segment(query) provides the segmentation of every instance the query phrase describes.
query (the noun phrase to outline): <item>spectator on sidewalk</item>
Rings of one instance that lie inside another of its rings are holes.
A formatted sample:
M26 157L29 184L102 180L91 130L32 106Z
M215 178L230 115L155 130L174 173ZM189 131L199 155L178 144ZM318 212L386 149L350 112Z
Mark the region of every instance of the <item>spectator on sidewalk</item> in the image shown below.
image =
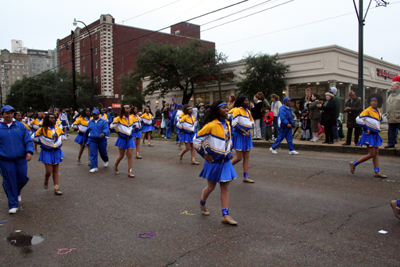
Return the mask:
M350 99L346 99L344 112L348 112L347 123L347 130L348 128L346 142L341 145L351 145L352 134L354 128L354 135L355 133L354 142L357 147L358 143L360 134L360 128L357 123L356 119L361 112L362 110L362 101L357 98L355 93L354 91L350 91L348 95Z
M309 141L316 142L320 141L319 140L318 138L319 134L319 125L321 118L321 114L320 110L318 106L321 102L319 101L320 97L321 96L317 93L313 93L311 98L312 102L308 104L310 122L311 126L311 130L313 134L313 138Z
M310 139L310 135L311 127L310 123L309 112L307 108L303 109L301 119L300 118L301 123L302 135L301 140L305 140L309 141Z
M333 135L334 142L338 142L339 140L338 123L338 119L340 114L341 108L341 103L340 99L337 95L337 91L338 91L336 87L331 87L331 92L334 96L333 101L334 99L335 105L335 107L336 121L332 127Z
M262 114L261 118L264 118L266 110L266 108L270 106L269 103L262 92L260 91L256 93L258 94L260 101L261 99L263 103L262 108ZM262 120L260 123L261 125L261 132L262 138L265 138L265 125Z
M261 126L262 112L263 102L258 94L255 94L253 100L254 98L254 105L251 109L251 112L255 123L254 124L254 139L252 140L260 140L262 139L261 130Z
M278 95L274 94L272 94L271 97L271 111L273 112L274 116L274 120L273 124L274 130L274 138L275 140L278 136L278 119L280 107L282 106L282 103L278 100L280 99Z
M334 96L331 92L327 92L326 94L325 92L326 97L326 101L322 104L323 105L319 104L317 106L322 109L321 118L321 123L324 127L325 131L325 142L322 143L333 144L334 140L333 127L337 121L335 110L336 110L336 105L334 100Z
M229 111L233 109L235 104L236 99L235 95L230 95L229 98L228 109Z
M286 138L288 144L289 150L289 154L291 155L295 155L299 154L298 152L294 150L293 141L292 127L294 127L294 123L292 111L290 107L289 106L291 99L287 97L286 96L283 100L284 105L281 106L279 110L279 117L278 121L279 125L279 135L270 149L271 153L274 154L278 154L276 150L276 149L282 141Z
M388 127L389 125L388 132L388 145L384 148L395 148L395 144L397 143L397 133L400 129L400 76L396 76L393 78L393 82L391 86L391 92L387 99L387 113Z
M269 142L272 141L273 136L272 132L272 128L274 119L273 111L272 113L270 106L266 107L265 112L264 120L265 124L265 140Z
M304 109L308 109L308 105L311 101L311 90L310 88L306 88L305 91L305 96L301 98L299 108L299 113L302 114ZM305 140L308 138L303 138L304 134L302 134L302 136L300 140Z

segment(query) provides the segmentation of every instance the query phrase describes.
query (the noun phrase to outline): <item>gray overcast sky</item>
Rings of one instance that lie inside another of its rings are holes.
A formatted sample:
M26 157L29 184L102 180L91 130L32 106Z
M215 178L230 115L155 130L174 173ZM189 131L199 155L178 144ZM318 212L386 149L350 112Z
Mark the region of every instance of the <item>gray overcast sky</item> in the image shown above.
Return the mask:
M250 52L255 53L261 52L270 54L287 52L335 44L358 51L358 24L352 0L272 0L267 2L263 0L250 0L242 4L195 20L190 22L200 25L264 2L264 4L221 20L202 26L201 39L215 42L217 50L228 55L228 61L240 60ZM22 0L18 1L3 1L1 21L0 48L11 49L11 39L23 40L25 47L40 49L54 49L57 38L67 37L74 28L71 21L75 18L88 24L98 19L101 14L111 14L118 23L151 30L157 30L240 1L202 0L149 0L145 1L131 0L87 0L79 1ZM375 8L376 4L373 0L366 20L364 46L364 53L400 65L399 36L400 0L394 0L386 7ZM282 5L249 17L208 30L207 29L276 5ZM131 18L166 5L167 6L135 18ZM369 0L364 0L364 8L368 6Z

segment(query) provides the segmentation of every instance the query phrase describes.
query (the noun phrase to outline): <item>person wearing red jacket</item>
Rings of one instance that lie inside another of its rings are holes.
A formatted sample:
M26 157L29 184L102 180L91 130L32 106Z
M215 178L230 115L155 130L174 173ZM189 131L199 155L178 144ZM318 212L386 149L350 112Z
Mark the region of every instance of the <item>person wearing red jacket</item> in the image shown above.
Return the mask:
M272 132L272 128L274 119L274 115L269 106L265 108L265 114L264 118L265 126L265 140L269 142L270 140L271 142L273 137Z

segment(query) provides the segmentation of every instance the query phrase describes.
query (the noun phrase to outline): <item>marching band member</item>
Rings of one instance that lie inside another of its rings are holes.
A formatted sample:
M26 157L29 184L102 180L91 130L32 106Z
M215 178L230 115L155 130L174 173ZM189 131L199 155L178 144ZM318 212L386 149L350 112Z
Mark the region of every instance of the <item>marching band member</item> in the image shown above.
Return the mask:
M21 200L21 191L30 179L27 175L28 167L27 162L31 160L34 152L33 143L28 130L23 124L13 119L15 110L12 106L8 105L1 108L1 113L4 121L0 123L0 165L1 175L3 179L3 187L8 198L9 214L15 214L18 209L18 205Z
M230 162L232 148L231 133L229 122L226 120L228 116L228 105L221 100L218 100L212 104L205 121L205 125L197 134L193 142L194 145L197 151L205 160L204 167L199 176L207 179L207 186L203 189L200 202L200 207L202 214L208 216L210 213L205 205L208 197L215 188L216 184L219 183L221 191L222 217L222 223L233 225L237 225L237 222L232 219L229 215L229 183L238 176L237 175L231 161Z
M147 135L148 142L148 146L152 147L153 146L151 143L151 135L155 128L154 128L152 119L153 115L150 114L150 108L147 106L146 105L144 112L144 113L141 117L143 124L142 132L144 133L143 142L144 145L144 142Z
M119 155L113 167L115 174L119 174L118 166L121 161L124 157L126 152L128 159L128 177L133 178L136 176L132 172L132 166L133 162L132 161L133 149L135 145L132 134L133 130L135 117L130 115L130 111L131 109L129 105L124 105L121 111L120 115L115 118L113 123L110 126L110 128L115 129L116 132L118 132L118 138L115 144L119 149Z
M34 117L30 124L32 132L33 133L34 133L42 126L43 120L43 112L37 112ZM37 145L36 141L34 146L35 148L35 152L38 152Z
M53 174L54 190L54 194L58 195L62 195L62 193L59 189L59 172L58 174L59 167L59 163L63 161L64 155L61 149L63 139L65 139L65 134L61 128L57 126L56 121L56 116L52 113L48 113L44 118L42 127L37 130L32 136L33 140L41 144L41 150L39 158L39 161L43 162L45 166L46 174L45 172L44 188L47 189L50 176Z
M370 107L366 109L358 116L356 120L357 124L363 128L363 133L358 145L366 145L368 150L368 154L353 162L350 162L350 170L353 175L357 165L372 158L373 163L375 172L374 177L381 178L387 178L387 175L382 174L379 169L379 161L378 156L379 152L379 148L382 144L382 139L378 133L381 132L380 125L381 119L381 114L378 108L382 106L383 100L382 96L378 94L372 94L368 99L370 103Z
M80 148L77 161L78 165L82 165L81 158L82 155L84 150L87 145L84 141L84 135L87 129L88 124L91 119L90 114L90 108L85 108L87 109L83 109L80 115L73 124L72 127L74 129L78 129L79 131L77 136L74 141L80 145ZM91 163L90 160L90 150L88 147L88 155L89 159L88 163L89 167Z
M89 173L93 173L98 171L98 153L100 153L100 156L104 163L104 167L108 167L107 141L109 134L109 127L108 122L99 116L100 112L98 109L94 109L92 112L93 119L89 120L88 127L85 133L85 142L88 138L89 149L90 153L90 160L91 164Z
M22 120L23 116L22 117L22 112L18 111L16 111L14 116L15 120L16 120L20 122L25 125L25 126L28 130L31 136L32 133L30 127L27 123Z
M100 112L100 116L98 116L108 122L108 116L106 110L106 108L101 108Z
M64 109L63 107L62 112L59 117L60 122L61 120L62 127L66 135L66 139L65 137L66 140L69 135L68 132L68 128L70 127L67 113L66 112L65 107Z
M193 115L192 116L193 111L192 107L186 105L184 108L182 118L179 119L177 123L177 128L181 130L182 132L181 138L180 142L185 143L185 147L181 152L179 155L179 162L182 163L182 159L184 154L188 151L191 150L191 164L194 165L200 165L198 164L200 163L195 161L195 150L193 145L193 141L195 134L195 124L196 120Z
M136 158L138 159L142 159L142 156L139 155L140 145L140 140L142 136L141 125L141 119L139 115L138 116L138 111L137 107L133 106L131 110L132 112L131 116L135 117L134 122L133 136L136 149Z
M254 121L250 112L247 108L249 104L249 101L246 95L242 95L235 101L235 108L233 114L232 126L233 128L233 138L232 136L233 147L236 151L236 157L232 160L232 164L234 165L239 162L243 159L243 167L244 175L243 182L254 183L254 180L248 178L249 161L250 151L253 146L252 141L250 130L254 123Z

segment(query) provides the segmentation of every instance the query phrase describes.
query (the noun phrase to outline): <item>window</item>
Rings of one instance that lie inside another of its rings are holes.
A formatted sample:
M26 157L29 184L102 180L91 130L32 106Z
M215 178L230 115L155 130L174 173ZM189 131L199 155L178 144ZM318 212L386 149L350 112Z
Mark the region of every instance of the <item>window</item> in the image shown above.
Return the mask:
M202 102L205 104L210 104L210 94L209 92L207 93L195 93L194 99L195 97L195 99L198 98L202 98Z
M85 66L83 66L83 73L85 73Z
M19 66L16 67L19 69Z
M20 78L18 75L17 79L19 80Z
M97 32L95 35L95 40L97 40Z
M95 49L95 55L97 55L97 46Z
M24 64L27 64L29 62L26 60L24 60Z
M82 57L83 60L85 58L85 54L83 52Z
M84 46L84 39L82 39L82 46Z
M15 74L15 71L12 71L12 74Z
M17 74L20 74L19 70L18 72L17 70Z
M18 59L16 63L19 63L19 61Z
M28 75L28 72L26 71L23 72L24 75Z
M13 61L12 59L12 63L15 63L14 59Z
M221 100L225 101L229 101L230 91L222 91L221 94L222 98ZM214 101L219 100L220 100L219 93L219 91L214 91L213 94L214 99L213 99Z
M96 62L96 64L95 68L98 69L98 62Z

